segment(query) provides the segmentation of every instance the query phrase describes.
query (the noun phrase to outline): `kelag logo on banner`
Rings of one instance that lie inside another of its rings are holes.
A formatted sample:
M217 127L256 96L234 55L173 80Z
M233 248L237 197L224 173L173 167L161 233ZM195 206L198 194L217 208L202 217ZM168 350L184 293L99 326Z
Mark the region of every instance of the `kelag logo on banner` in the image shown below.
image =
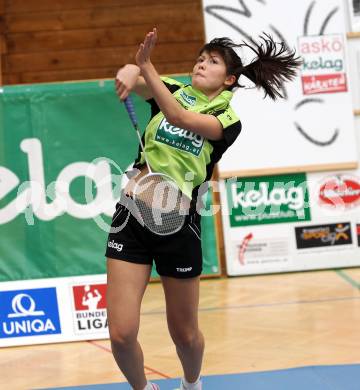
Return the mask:
M24 290L8 291L0 291L0 338L46 335L51 334L57 334L61 333L59 318L57 297L55 288L43 288L39 289Z
M230 179L226 181L228 204L230 216L230 223L231 227L263 224L284 223L310 220L310 213L308 196L308 192L305 174L293 174L291 175L280 175L268 177L258 177Z
M302 74L302 82L304 95L323 93L328 93L343 92L347 91L347 85L345 67L344 45L343 36L338 34L332 35L308 36L299 38L299 50L303 59Z
M88 333L102 333L107 330L108 326L107 322L106 303L106 284L88 284L84 285L78 285L72 287L74 302L75 313L74 314L74 319L75 333L79 334Z
M303 249L310 248L335 246L352 244L351 224L348 222L334 224L320 225L297 227L295 228L297 247L299 249Z

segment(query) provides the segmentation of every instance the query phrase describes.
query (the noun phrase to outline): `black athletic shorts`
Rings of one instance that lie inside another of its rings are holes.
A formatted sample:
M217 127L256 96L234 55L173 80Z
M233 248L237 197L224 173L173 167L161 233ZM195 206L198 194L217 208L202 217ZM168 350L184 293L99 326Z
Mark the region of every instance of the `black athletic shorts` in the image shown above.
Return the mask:
M159 275L180 278L189 278L201 275L202 269L201 228L200 223L201 217L197 212L188 217L182 229L175 233L170 235L162 236L156 234L140 224L134 216L124 205L117 203L111 226L115 231L109 233L105 255L109 258L121 260L134 263L152 265L153 261L155 262L156 270Z

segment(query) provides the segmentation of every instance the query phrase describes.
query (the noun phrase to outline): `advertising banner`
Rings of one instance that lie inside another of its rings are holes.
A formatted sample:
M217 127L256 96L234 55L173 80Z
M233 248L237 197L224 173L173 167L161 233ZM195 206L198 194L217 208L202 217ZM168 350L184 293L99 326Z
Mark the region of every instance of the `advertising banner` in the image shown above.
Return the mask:
M107 324L106 301L106 283L100 284L77 284L72 286L73 314L74 334L84 334L91 333L95 334L99 333L101 334L107 331L108 326Z
M59 320L58 303L57 296L55 288L37 288L32 289L5 291L0 291L0 310L1 314L0 335L0 339L13 337L18 338L26 336L61 334L61 329Z
M279 175L266 178L262 177L255 177L243 179L227 180L227 186L228 192L227 196L228 202L228 206L232 211L230 217L230 224L232 227L239 226L294 222L300 220L310 220L310 211L308 207L308 193L304 174L298 174L296 175Z
M327 93L347 92L347 79L345 61L345 45L343 35L335 34L333 35L302 37L299 38L299 52L302 56L303 62L301 73L303 92L304 95Z
M0 347L73 341L81 340L102 339L109 337L106 309L106 274L60 278L39 279L5 282L0 283Z
M228 275L256 274L354 266L360 266L359 230L360 222L360 170L341 172L325 172L309 174L282 175L252 178L234 178L221 181L220 188L227 271Z

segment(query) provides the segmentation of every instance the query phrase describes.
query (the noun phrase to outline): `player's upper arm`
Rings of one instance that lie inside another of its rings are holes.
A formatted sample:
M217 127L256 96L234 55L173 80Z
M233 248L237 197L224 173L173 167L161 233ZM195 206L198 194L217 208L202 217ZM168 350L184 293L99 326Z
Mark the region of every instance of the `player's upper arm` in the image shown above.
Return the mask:
M180 128L184 129L189 130L206 138L212 140L220 140L222 137L222 126L218 119L212 115L193 112L180 108L179 112L174 114L174 116L171 115L168 119L170 123Z
M197 133L210 140L216 141L224 138L227 144L230 145L234 142L241 130L241 123L231 108L227 108L229 109L216 112L211 115L209 114L202 114L184 110L183 109L177 118L173 118L173 124L177 126Z

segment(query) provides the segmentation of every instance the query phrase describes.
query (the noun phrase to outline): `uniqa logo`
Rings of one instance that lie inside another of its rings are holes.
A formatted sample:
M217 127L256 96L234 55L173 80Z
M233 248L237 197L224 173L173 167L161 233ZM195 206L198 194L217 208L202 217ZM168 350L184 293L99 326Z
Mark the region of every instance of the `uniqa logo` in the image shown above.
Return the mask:
M95 162L75 162L64 167L59 174L55 182L50 183L45 189L43 154L41 142L35 138L23 139L20 145L21 150L27 154L28 163L29 181L23 183L18 187L17 197L0 210L0 224L8 223L27 210L31 206L32 211L37 218L44 221L49 221L67 212L71 216L81 219L93 218L103 213L108 216L112 215L116 199L113 198L111 169L109 163L103 159L99 159ZM69 190L71 182L78 177L86 177L92 180L96 185L97 190L95 198L91 193L90 199L85 193L88 204L82 204L75 202L71 196ZM11 170L0 166L0 201L20 184L20 180ZM47 195L53 201L49 203L46 199Z
M331 208L336 208L341 207L350 208L356 206L360 203L360 178L349 176L340 175L326 178L320 185L319 192L319 197L320 205L327 206Z
M9 323L3 322L3 332L8 335L32 333L33 332L37 333L49 331L55 331L56 329L50 318L43 320L38 318L32 320L26 319L28 320L22 319L24 320L10 321ZM13 313L8 314L7 318L17 318L33 316L45 316L44 312L40 310L36 311L35 302L30 295L21 293L16 295L12 300L12 305ZM28 307L25 307L26 303L23 302L27 302Z
M231 189L232 199L234 208L242 207L246 208L250 207L269 206L273 206L288 205L289 208L295 210L299 210L304 208L304 191L302 187L292 187L288 189L279 187L269 191L269 183L263 182L259 182L259 190L255 189L246 189L243 191L238 192L237 183L231 183Z

